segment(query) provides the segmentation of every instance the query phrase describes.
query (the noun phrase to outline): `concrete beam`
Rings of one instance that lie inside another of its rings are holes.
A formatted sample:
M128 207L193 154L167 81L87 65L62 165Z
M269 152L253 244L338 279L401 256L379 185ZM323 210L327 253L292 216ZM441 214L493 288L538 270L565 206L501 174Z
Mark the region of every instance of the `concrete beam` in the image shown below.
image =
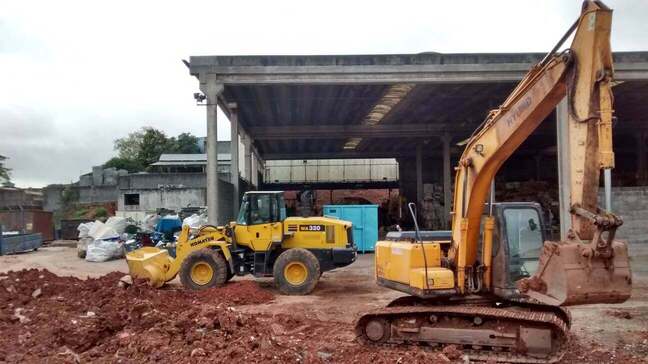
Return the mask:
M407 137L413 138L424 137L439 137L444 135L446 130L451 127L448 123L390 124L370 126L364 125L329 125L304 125L269 127L253 127L248 129L252 137L256 140L279 140L302 139L336 139L359 138L384 138ZM472 133L473 129L469 128L458 129L452 128L453 133L465 135Z
M530 62L518 63L439 64L375 65L325 65L301 66L297 65L283 66L230 66L211 64L206 60L196 63L197 57L192 57L191 73L200 77L207 74L214 76L217 82L229 85L264 84L377 84L410 83L474 83L516 81L521 80L526 73L534 64ZM648 79L648 62L633 62L625 60L615 63L615 79L619 81L642 80Z

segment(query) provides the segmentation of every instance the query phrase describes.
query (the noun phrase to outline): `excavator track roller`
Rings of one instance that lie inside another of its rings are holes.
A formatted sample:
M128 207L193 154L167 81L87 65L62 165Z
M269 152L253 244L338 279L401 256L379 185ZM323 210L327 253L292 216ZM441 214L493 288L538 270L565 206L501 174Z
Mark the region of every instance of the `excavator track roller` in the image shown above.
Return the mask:
M559 361L564 354L566 346L568 326L559 311L555 312L555 308L536 305L504 307L495 307L479 304L455 302L451 305L442 305L392 306L363 315L356 323L356 332L358 340L363 344L375 345L411 343L423 343L434 346L439 345L456 345L463 349L464 354L471 360L485 361L493 359L499 362L524 363L553 363Z

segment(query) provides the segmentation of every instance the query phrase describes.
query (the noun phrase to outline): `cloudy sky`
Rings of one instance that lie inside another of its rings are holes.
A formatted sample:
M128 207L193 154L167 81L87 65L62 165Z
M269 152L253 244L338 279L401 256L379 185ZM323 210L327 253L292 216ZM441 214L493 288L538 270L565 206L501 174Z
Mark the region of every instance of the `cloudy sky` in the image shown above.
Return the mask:
M69 182L113 156L113 140L143 126L154 126L173 136L186 131L198 136L205 135L205 109L195 105L192 94L197 91L197 80L189 75L181 59L194 55L406 53L435 52L515 52L548 51L579 14L580 0L507 1L305 1L174 1L87 1L0 1L0 155L8 156L14 182L23 187ZM612 45L615 51L648 50L648 0L608 0L607 4L615 9ZM221 116L219 135L229 139L229 122Z

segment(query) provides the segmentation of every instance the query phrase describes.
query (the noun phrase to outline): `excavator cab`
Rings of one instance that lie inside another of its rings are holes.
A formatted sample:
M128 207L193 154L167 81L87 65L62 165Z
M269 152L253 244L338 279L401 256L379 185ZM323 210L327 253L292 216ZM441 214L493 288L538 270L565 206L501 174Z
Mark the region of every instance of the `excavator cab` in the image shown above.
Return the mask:
M530 277L536 273L544 242L547 237L547 230L540 205L536 203L526 202L503 202L494 204L493 210L497 223L495 235L493 242L493 289L495 294L501 297L510 297L519 296L516 285L517 281Z

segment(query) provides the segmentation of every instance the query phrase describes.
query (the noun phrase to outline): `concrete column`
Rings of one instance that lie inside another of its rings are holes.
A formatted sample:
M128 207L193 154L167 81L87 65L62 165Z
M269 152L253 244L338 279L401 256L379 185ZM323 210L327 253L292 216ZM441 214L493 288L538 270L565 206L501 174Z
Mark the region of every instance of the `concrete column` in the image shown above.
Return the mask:
M636 134L637 150L637 181L638 185L645 185L648 178L648 174L646 162L646 135L644 132Z
M559 194L560 228L560 234L561 240L565 240L568 232L571 227L570 201L571 193L570 168L569 141L569 125L568 104L566 96L558 105L556 109L557 151L558 178Z
M247 180L251 186L253 182L252 173L252 141L250 136L246 134L243 140L244 148L244 173Z
M231 161L230 170L231 182L233 186L233 216L238 216L240 200L239 199L239 144L238 142L239 138L238 115L237 105L235 103L228 105L230 109L231 137L230 149Z
M223 90L223 84L208 83L203 91L206 97L207 140L206 151L207 156L206 181L206 196L208 211L208 223L212 225L218 225L219 220L218 201L218 176L217 143L218 139L217 134L217 113L218 107L217 105L218 97Z
M541 179L541 169L542 163L541 165L542 159L542 154L537 154L534 156L535 164L535 171L536 181L540 181Z
M423 200L423 187L422 164L422 144L418 143L416 146L416 201L419 208L420 208Z
M443 157L443 172L444 212L444 216L443 225L445 229L450 229L450 219L452 200L452 182L451 157L450 150L451 136L447 134L442 137Z

